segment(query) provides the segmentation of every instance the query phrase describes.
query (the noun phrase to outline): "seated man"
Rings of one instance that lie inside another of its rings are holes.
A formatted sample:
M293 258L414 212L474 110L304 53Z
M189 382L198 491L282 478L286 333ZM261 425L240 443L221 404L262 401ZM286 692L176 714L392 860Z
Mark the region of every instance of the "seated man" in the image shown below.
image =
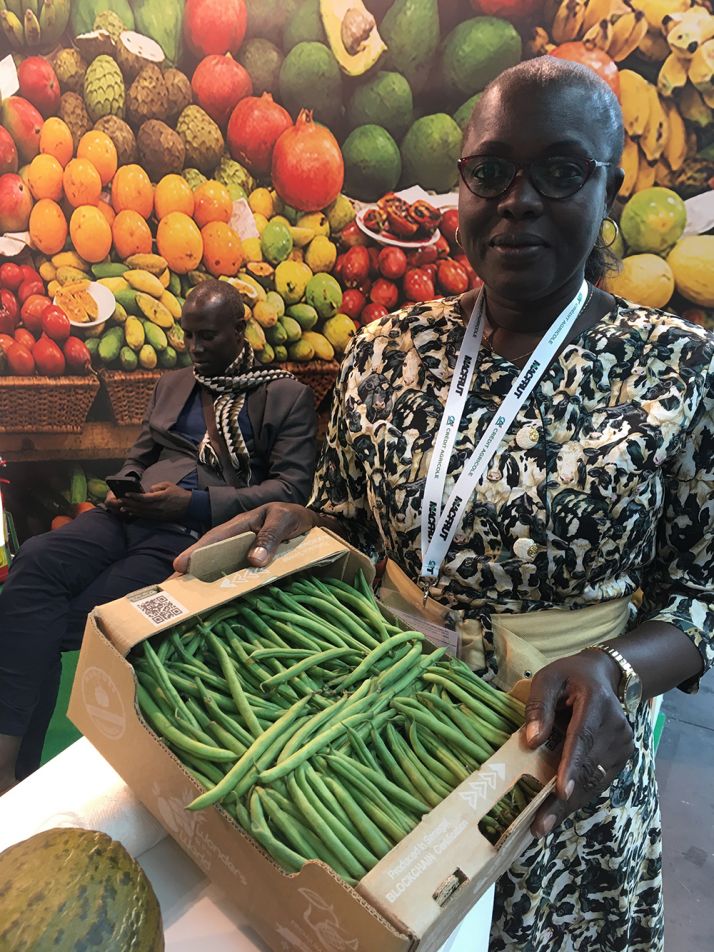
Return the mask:
M162 580L171 573L173 559L207 529L269 501L306 502L311 488L315 453L316 417L312 392L284 370L253 367L253 351L244 339L244 306L238 293L228 282L206 280L191 291L182 310L181 324L193 366L162 375L155 389L140 435L118 475L140 477L144 492L115 497L110 491L104 505L81 515L66 527L29 539L17 554L0 597L0 793L38 767L45 734L57 697L62 651L79 648L87 614L93 607Z

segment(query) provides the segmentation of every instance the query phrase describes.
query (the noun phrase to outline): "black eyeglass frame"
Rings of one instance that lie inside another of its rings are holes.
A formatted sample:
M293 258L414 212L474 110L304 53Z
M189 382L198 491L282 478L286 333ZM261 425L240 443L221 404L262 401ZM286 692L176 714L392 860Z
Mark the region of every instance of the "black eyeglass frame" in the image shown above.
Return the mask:
M532 166L545 160L536 160L524 163L518 162L488 153L478 153L458 158L457 163L461 178L468 190L477 197L486 200L496 199L500 198L510 190L519 172L525 171L531 184L538 194L550 201L558 201L570 198L584 187L596 169L611 167L613 163L594 159L568 156L556 156L552 158L562 158L582 166L585 172L585 176L582 182L571 192L566 195L553 196L543 193L531 176L530 171ZM500 192L490 195L481 195L473 189L467 180L465 170L469 162L477 158L490 159L497 159L512 166L513 173L509 181Z

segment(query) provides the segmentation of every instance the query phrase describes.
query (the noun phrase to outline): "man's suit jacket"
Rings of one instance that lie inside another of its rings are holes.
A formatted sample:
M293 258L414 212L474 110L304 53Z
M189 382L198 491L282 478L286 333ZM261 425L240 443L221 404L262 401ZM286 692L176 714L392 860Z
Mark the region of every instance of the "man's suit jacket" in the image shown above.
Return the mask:
M305 504L311 492L316 450L316 416L312 391L296 380L285 378L261 385L246 396L246 406L253 433L252 472L264 476L258 484L241 487L237 485L238 474L234 471L221 475L197 461L196 447L187 439L171 431L196 383L192 367L162 374L149 403L140 434L118 475L138 474L145 488L159 482L179 483L192 469L197 468L199 488L209 490L212 524L217 525L240 513L272 501Z

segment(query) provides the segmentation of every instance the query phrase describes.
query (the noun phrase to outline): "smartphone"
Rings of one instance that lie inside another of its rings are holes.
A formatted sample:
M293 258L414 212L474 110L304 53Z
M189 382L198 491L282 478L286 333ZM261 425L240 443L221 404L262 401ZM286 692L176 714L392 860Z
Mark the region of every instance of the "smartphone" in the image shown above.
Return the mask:
M108 486L117 498L122 498L128 493L133 493L142 494L144 490L138 477L126 476L128 477L108 477L106 480Z

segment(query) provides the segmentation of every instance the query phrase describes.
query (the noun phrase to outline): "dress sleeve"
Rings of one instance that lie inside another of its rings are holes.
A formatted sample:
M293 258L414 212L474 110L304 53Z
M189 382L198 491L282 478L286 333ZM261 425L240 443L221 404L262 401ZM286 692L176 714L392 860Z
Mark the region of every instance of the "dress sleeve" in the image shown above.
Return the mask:
M353 338L353 344L343 360L335 387L331 417L315 476L309 507L339 520L348 542L374 559L378 558L383 548L378 528L367 499L367 475L364 462L355 448L355 442L369 439L363 430L362 403L358 391L366 345Z
M667 469L663 514L658 529L657 550L654 563L646 568L646 578L642 586L644 597L639 619L666 622L678 628L691 639L701 654L704 674L714 663L714 364L710 367L706 388L693 417L686 439L678 456L671 461ZM679 686L684 690L692 692L698 690L699 676Z

